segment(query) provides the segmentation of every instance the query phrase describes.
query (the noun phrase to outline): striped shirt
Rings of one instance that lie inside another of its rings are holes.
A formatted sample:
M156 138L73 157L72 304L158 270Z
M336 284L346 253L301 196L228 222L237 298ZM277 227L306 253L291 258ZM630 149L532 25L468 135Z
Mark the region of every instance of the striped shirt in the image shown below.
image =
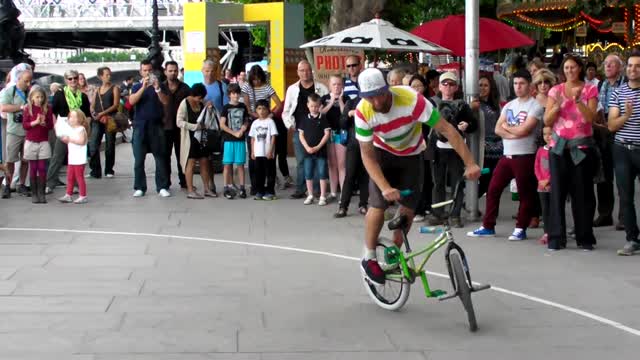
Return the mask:
M627 83L626 83L615 89L609 102L609 108L618 107L621 116L626 113L625 105L627 101L631 101L633 104L633 113L630 118L625 123L615 134L615 141L640 143L640 88L631 89Z
M440 115L430 102L407 86L396 86L390 88L392 96L392 105L390 111L386 114L375 112L370 102L364 100L359 103L356 109L355 115L356 139L363 142L373 142L374 146L397 156L407 156L416 155L425 150L426 146L422 132L422 122L432 127L440 121Z
M258 100L266 100L270 102L272 95L273 97L276 93L272 86L269 84L267 84L257 88L252 88L247 81L241 85L242 96L246 95L249 97L250 107L250 112L255 112L255 105Z
M344 87L343 94L347 96L351 99L352 99L356 98L359 94L359 90L357 82L354 81L349 78L346 78L344 82Z

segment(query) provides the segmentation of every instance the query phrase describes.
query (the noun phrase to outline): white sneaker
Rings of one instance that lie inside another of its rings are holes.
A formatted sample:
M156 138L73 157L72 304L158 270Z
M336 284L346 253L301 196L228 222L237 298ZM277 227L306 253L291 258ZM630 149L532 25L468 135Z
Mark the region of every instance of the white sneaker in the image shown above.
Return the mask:
M327 205L327 199L324 197L320 197L318 203L319 206L323 206Z
M84 204L88 202L88 198L85 196L80 196L74 201L72 202L75 204Z
M171 195L171 194L168 190L164 189L162 189L159 191L159 195L162 197L170 197Z
M133 194L133 197L142 197L146 194L141 190L135 190Z
M65 194L65 195L57 200L61 202L62 203L71 203L73 200L71 196L67 194Z
M421 215L415 215L413 221L414 222L424 222L425 220L425 216Z
M106 174L106 178L113 178L114 176L114 174Z
M313 195L309 195L309 197L308 195L304 202L304 205L308 205L312 204L314 199Z

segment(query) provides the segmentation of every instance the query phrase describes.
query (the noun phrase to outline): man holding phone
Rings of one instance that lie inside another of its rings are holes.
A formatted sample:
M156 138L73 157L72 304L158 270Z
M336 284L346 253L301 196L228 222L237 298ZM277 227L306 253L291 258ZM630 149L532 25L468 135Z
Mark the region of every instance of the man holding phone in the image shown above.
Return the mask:
M140 74L142 78L141 82L133 86L129 100L130 104L134 107L133 132L132 141L134 157L134 197L141 197L145 195L147 188L145 169L145 160L148 149L153 154L155 162L155 174L156 190L161 197L171 197L169 190L169 178L166 157L168 156L165 144L165 135L163 127L163 105L168 104L169 100L166 90L162 90L160 82L152 72L152 66L149 60L143 60L140 64Z

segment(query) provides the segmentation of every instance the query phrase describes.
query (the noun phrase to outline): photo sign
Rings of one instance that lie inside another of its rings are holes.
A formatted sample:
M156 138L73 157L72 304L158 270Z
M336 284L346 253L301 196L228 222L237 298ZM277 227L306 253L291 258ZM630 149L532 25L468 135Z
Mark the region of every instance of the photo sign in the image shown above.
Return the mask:
M340 74L346 76L347 72L346 63L347 57L354 55L360 58L360 63L364 65L364 51L356 49L336 48L330 48L316 47L314 49L315 75L315 79L329 87L329 79L332 74Z

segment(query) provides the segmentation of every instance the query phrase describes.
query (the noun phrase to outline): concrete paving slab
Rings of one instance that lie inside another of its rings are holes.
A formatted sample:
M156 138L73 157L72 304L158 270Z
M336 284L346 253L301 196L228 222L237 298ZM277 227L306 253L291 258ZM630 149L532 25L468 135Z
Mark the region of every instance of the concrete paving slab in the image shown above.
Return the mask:
M324 331L306 331L302 332L257 330L245 330L239 332L239 352L321 352L325 349L333 349L333 351L395 351L394 346L383 331L374 329L364 330L360 332L346 331L339 329L328 329Z
M14 267L0 267L0 280L6 280L10 278L10 277L14 275L17 269Z
M127 267L131 268L146 267L150 267L154 265L156 261L156 257L147 255L129 256L85 256L64 255L54 257L50 262L52 266L71 267Z
M123 314L110 313L108 314L96 312L97 313L54 313L32 312L30 313L2 313L2 320L0 323L0 333L13 332L47 331L56 332L79 332L91 330L116 330L121 326L123 318Z
M19 267L32 266L41 266L48 262L50 258L46 256L35 255L31 256L21 256L15 255L13 256L0 256L0 262L5 266Z
M80 272L76 268L53 266L49 264L46 268L36 267L25 267L18 270L11 276L11 280L24 281L33 281L40 280L55 281L66 280L70 281L93 280L99 281L106 280L125 280L129 279L132 273L133 269L128 268L108 267L84 268Z
M176 330L155 330L135 331L103 332L89 332L81 345L77 348L79 352L86 353L138 353L142 352L153 353L206 352L232 352L237 350L237 333L233 330L216 332L208 331L188 331L184 329Z
M31 244L26 245L8 244L0 244L0 252L3 256L10 255L41 255L44 249L44 245L29 245Z
M76 312L80 313L87 312L104 312L112 301L112 297L106 296L97 297L81 296L58 296L54 297L36 296L10 296L8 297L0 297L0 313L15 313L52 312L56 313L65 312Z
M73 243L75 244L63 245L55 245L49 246L44 250L44 254L49 256L60 255L141 255L145 254L148 245L144 243L112 244L89 245L87 244Z
M39 295L43 296L50 295L98 295L121 296L133 296L137 295L141 292L143 282L134 280L114 281L52 281L48 280L44 281L37 281L21 282L13 294L18 295Z
M174 191L174 198L160 199L151 192L144 199L131 199L131 154L129 145L117 149L116 179L89 180L90 204L86 207L56 205L34 206L26 199L12 199L0 207L0 247L11 244L12 254L0 254L9 258L37 255L47 258L47 263L2 265L0 279L26 291L78 295L0 295L0 335L9 334L17 336L10 359L187 359L271 360L278 359L460 359L597 358L628 359L637 357L637 336L573 312L583 310L640 330L640 310L634 300L640 298L640 275L637 271L638 257L616 257L615 250L623 244L624 234L609 228L595 230L599 247L589 254L573 248L551 254L535 242L542 229L528 229L530 240L516 243L505 240L515 224L511 217L518 205L505 194L497 228L498 238L471 239L463 235L478 223L453 231L469 258L473 279L507 289L505 293L490 290L473 296L480 329L476 335L468 332L465 314L458 299L442 303L425 299L417 282L406 306L399 312L389 312L374 305L364 290L356 260L331 257L335 254L358 258L362 255L363 217L358 215L336 220L332 216L336 206L310 207L285 198L291 191L279 192L281 199L273 202L212 200L199 202L188 201L183 192ZM33 225L14 213L32 212L42 227L75 229L80 232L6 231L1 226L28 228ZM427 270L446 273L442 253L434 254ZM425 245L432 237L418 234L417 227L409 233L414 249ZM255 243L251 245L191 240L189 236ZM432 288L451 289L447 279L430 276ZM58 337L43 345L44 353L38 347L38 338L52 333ZM126 287L129 282L141 286L141 293ZM296 248L327 252L320 254L303 253ZM154 168L150 156L146 168ZM40 248L43 253L27 254Z
M0 281L0 296L4 296L12 294L16 288L16 282L14 281Z

